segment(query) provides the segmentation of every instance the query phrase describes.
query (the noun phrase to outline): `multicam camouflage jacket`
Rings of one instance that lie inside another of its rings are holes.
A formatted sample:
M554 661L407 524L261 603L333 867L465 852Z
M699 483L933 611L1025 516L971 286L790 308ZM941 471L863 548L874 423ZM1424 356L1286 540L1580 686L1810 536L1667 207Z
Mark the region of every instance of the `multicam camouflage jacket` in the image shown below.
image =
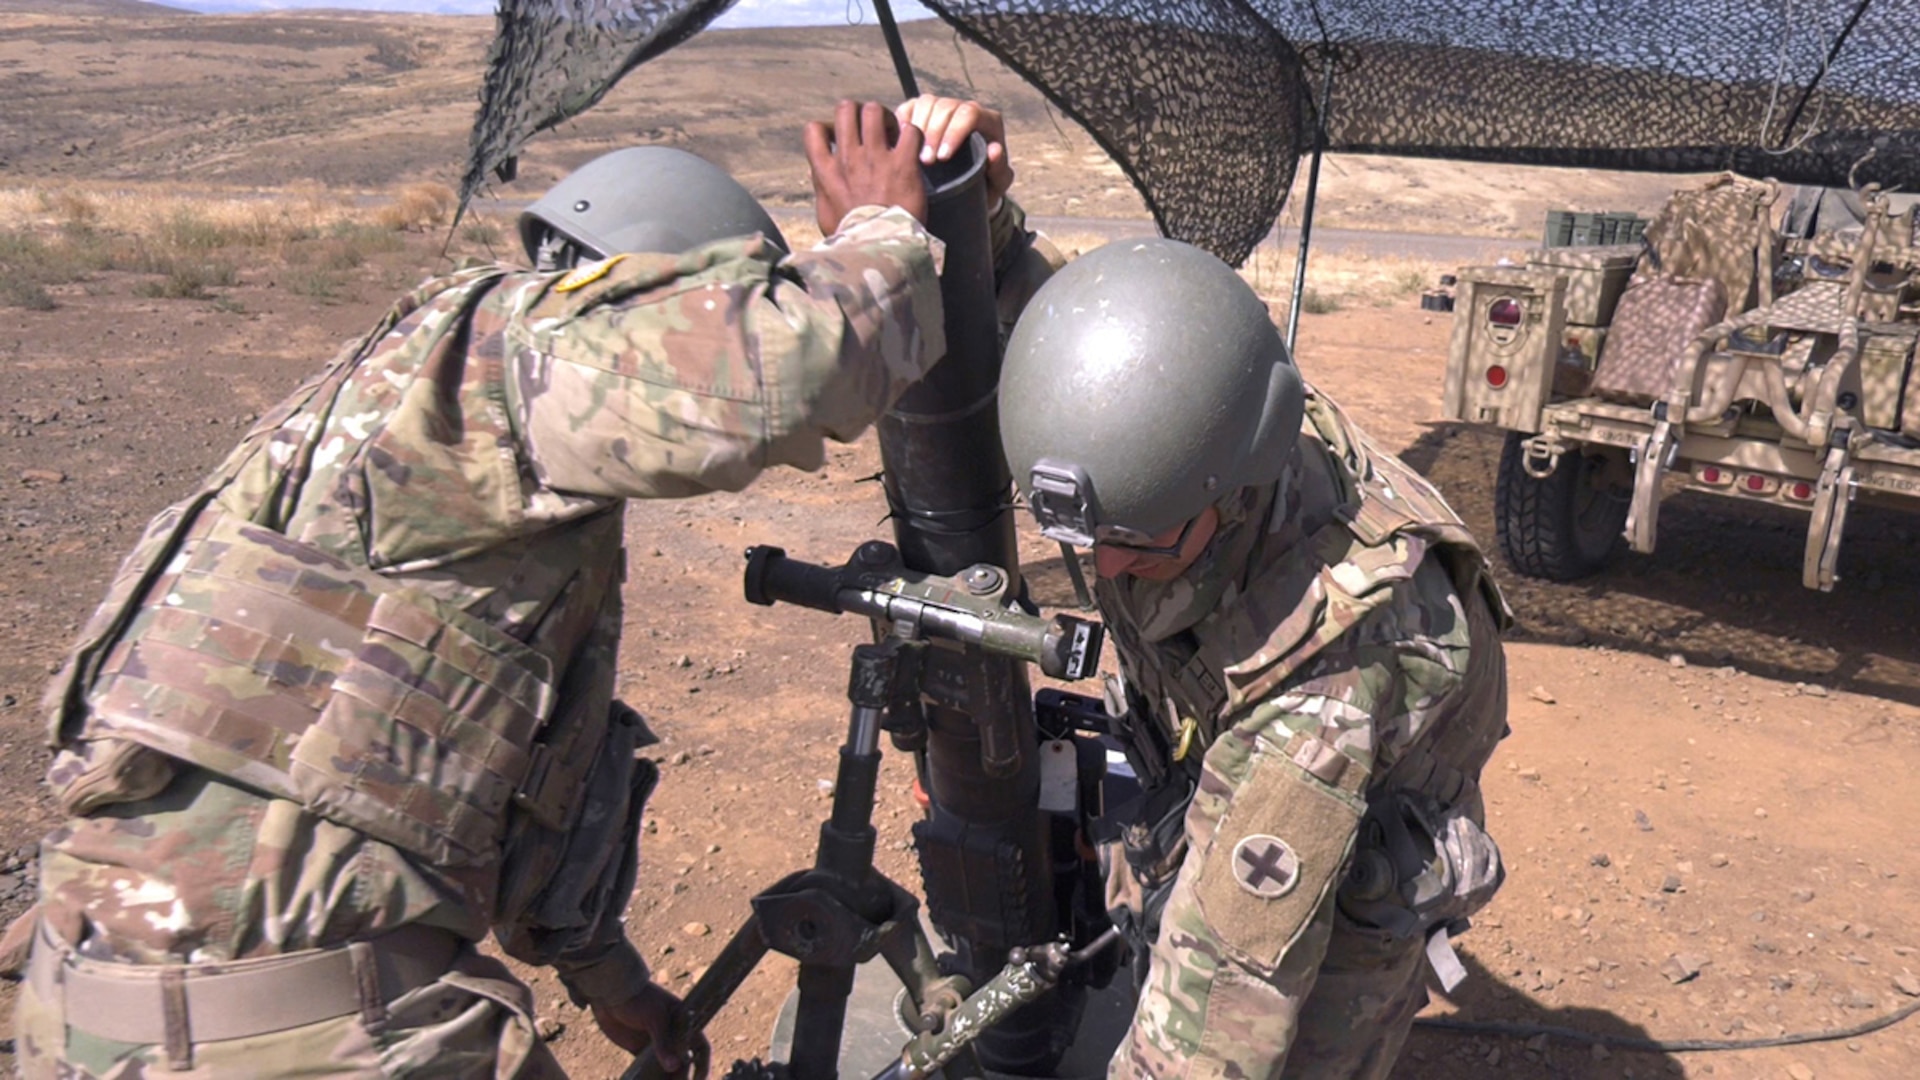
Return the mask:
M1377 448L1324 397L1310 390L1302 437L1283 476L1274 485L1240 491L1219 505L1223 524L1201 559L1174 581L1102 580L1099 604L1122 661L1136 769L1155 795L1109 857L1109 900L1122 924L1133 923L1141 997L1132 1031L1110 1075L1159 1078L1275 1075L1286 1061L1292 1075L1374 1075L1309 1049L1289 1058L1329 924L1330 903L1372 795L1387 779L1450 804L1468 790L1504 724L1504 688L1493 624L1506 612L1470 534L1425 479ZM1358 1015L1398 994L1368 986L1369 1002L1341 1002L1348 1039L1387 1039ZM1460 903L1482 904L1498 881L1490 868ZM1318 934L1314 948L1293 948L1308 933ZM1458 737L1434 738L1447 726L1462 729Z
M622 501L739 489L772 464L818 468L825 438L852 439L945 351L936 270L940 247L904 211L861 208L818 248L787 258L758 236L673 255L624 255L563 275L478 267L428 282L260 423L199 492L152 522L49 694L54 790L71 817L44 845L41 914L49 929L90 956L146 963L220 961L331 945L417 922L476 940L492 928L512 956L555 966L578 998L621 997L647 975L620 922L634 878L639 811L654 774L636 754L639 718L612 701L621 613Z
M1286 471L1275 484L1236 492L1218 505L1222 523L1216 538L1189 571L1169 583L1134 578L1102 579L1096 592L1119 652L1131 702L1156 719L1162 739L1181 760L1198 757L1237 721L1299 681L1315 660L1391 598L1389 586L1412 578L1431 553L1461 594L1480 589L1498 610L1505 611L1476 540L1430 484L1396 458L1380 450L1325 396L1309 388L1303 433ZM1373 748L1362 745L1342 748L1373 769Z

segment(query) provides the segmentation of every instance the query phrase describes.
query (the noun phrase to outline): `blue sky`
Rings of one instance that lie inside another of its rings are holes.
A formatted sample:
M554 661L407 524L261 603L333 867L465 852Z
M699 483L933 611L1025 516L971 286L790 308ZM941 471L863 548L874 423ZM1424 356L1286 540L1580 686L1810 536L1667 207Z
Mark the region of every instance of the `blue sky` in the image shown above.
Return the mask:
M207 12L235 12L319 8L455 14L492 14L495 0L157 0L172 6ZM861 22L873 22L870 0L742 0L714 25L724 27L844 24L847 20L849 2L855 5ZM893 0L894 11L901 20L931 16L916 0Z

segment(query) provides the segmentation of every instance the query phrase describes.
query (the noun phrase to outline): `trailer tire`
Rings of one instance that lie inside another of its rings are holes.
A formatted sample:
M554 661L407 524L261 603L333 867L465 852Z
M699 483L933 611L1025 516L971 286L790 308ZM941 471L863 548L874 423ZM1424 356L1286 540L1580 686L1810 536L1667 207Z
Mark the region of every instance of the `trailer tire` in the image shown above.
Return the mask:
M1522 575L1560 582L1582 579L1603 569L1619 546L1629 506L1628 495L1603 484L1606 461L1575 448L1561 455L1552 473L1542 480L1529 475L1524 464L1524 433L1509 432L1500 460L1494 501L1497 543L1511 566Z

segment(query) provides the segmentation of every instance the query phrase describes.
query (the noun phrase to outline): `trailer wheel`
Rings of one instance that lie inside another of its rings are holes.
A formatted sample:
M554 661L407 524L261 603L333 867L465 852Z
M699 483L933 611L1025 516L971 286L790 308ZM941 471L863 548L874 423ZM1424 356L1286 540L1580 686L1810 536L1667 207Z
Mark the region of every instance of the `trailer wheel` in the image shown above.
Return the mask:
M1500 461L1495 496L1496 539L1508 562L1522 575L1556 581L1571 581L1596 573L1606 565L1620 542L1629 507L1629 493L1606 481L1607 459L1575 448L1561 455L1552 473L1543 479L1530 475L1524 466L1524 433L1509 432Z

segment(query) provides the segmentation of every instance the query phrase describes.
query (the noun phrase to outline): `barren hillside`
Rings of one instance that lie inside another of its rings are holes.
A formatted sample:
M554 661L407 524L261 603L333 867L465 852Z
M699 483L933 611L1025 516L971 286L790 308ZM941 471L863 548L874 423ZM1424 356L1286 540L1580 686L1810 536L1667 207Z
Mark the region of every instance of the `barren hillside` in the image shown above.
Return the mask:
M116 17L179 14L178 10L161 4L144 2L144 0L0 0L0 13L35 14L69 16L93 16Z
M0 90L10 103L0 114L0 178L77 178L163 181L197 187L273 187L304 180L344 189L381 190L404 180L456 177L461 165L492 19L439 16L307 15L195 16L122 0L51 4L46 0L0 0ZM731 168L771 203L802 203L808 190L798 155L798 129L840 95L895 98L898 92L876 28L870 26L710 31L630 76L598 109L531 145L519 180L496 193L521 200L592 154L635 140L684 146ZM1548 206L1646 210L1672 183L1662 177L1345 156L1331 162L1324 179L1324 222L1345 227L1532 237ZM1024 200L1037 212L1078 217L1138 217L1144 210L1126 179L1089 137L1000 64L937 22L907 23L907 41L926 89L979 96L1008 110ZM143 18L98 16L123 9Z

